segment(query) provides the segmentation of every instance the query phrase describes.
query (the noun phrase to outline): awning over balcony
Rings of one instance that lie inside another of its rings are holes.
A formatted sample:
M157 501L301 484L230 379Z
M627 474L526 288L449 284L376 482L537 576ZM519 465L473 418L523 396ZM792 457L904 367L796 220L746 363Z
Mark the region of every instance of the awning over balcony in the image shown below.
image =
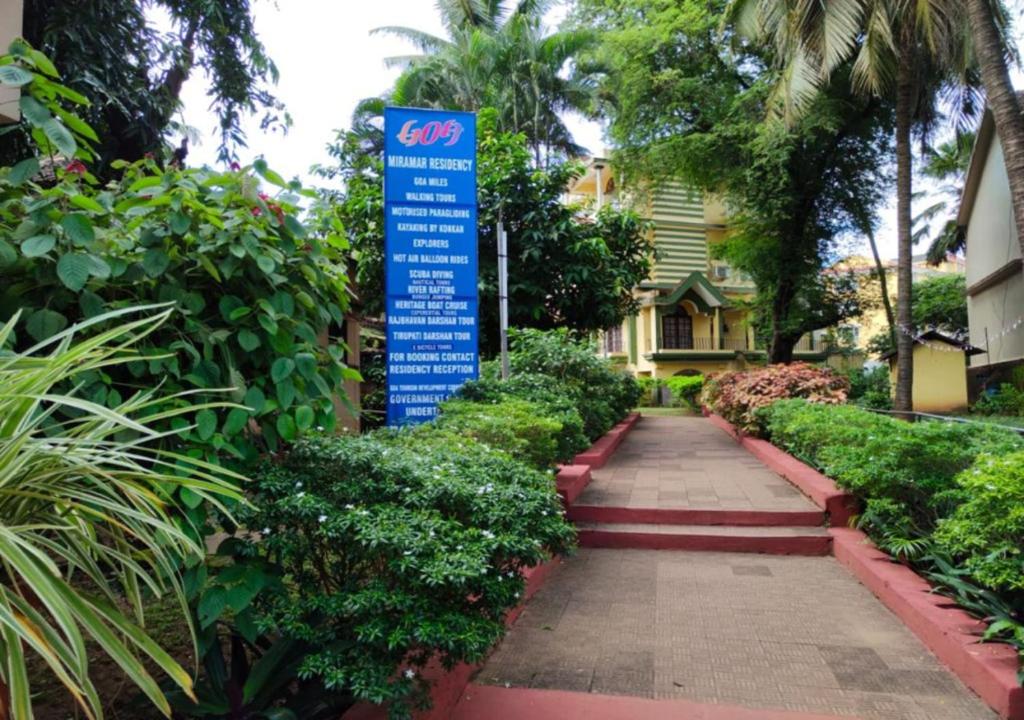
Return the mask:
M663 306L675 306L689 294L690 298L698 301L699 309L703 312L709 312L715 308L723 308L728 306L728 300L710 281L702 272L695 271L673 288L666 296L658 297L655 301L656 305Z

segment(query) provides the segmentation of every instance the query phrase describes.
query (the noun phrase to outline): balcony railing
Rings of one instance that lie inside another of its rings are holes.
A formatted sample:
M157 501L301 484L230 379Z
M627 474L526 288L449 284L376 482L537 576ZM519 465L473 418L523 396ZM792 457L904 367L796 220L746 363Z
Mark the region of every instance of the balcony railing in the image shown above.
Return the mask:
M674 347L663 343L661 350L683 350L706 351L721 350L744 351L752 349L751 345L746 337L722 337L698 336L691 338L684 338Z
M745 336L731 337L696 336L692 338L684 338L678 343L670 345L662 337L662 343L657 352L700 351L718 351L722 350L747 352L765 350L762 346L751 342ZM794 348L794 352L811 353L819 353L831 351L835 347L823 338L814 338L806 335L798 341ZM645 345L645 351L650 353L650 346L648 341Z

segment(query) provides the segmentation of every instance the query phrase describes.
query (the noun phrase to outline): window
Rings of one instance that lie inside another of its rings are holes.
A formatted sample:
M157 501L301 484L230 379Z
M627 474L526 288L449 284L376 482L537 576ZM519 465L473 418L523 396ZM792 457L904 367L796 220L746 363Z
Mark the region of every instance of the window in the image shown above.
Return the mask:
M609 353L623 353L623 336L621 324L605 330L604 337L605 351Z
M674 314L662 316L662 344L665 349L693 349L693 329L692 318L681 308L677 308Z

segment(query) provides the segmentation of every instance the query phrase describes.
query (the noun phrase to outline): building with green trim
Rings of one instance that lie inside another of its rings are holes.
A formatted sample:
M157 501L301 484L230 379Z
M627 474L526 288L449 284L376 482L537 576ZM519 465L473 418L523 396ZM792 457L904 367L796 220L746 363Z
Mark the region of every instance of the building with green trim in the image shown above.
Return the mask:
M663 378L678 374L707 373L741 369L751 362L764 362L765 350L757 344L744 303L754 295L754 283L723 261L711 258L713 245L724 240L728 231L726 209L719 200L678 184L668 184L648 194L643 200L626 196L620 190L608 161L596 157L568 190L569 201L588 203L596 210L606 203L631 205L653 222L651 241L655 255L652 276L633 290L641 305L638 315L628 318L620 327L609 328L602 337L603 352L620 360L637 375ZM800 359L825 360L825 351L814 347L815 339L808 337L799 342L797 354Z

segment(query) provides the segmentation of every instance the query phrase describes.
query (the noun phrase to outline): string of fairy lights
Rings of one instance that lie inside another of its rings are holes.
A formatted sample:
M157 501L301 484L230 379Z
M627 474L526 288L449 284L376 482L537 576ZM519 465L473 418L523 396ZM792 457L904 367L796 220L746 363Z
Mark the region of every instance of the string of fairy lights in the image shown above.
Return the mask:
M961 347L927 340L921 337L921 332L911 327L903 325L897 325L897 330L905 335L909 336L917 343L939 352L962 352L968 344L959 338L953 338L958 342L962 342ZM986 333L986 346L981 349L988 353L988 348L993 343L1020 329L1024 324L1024 316L1020 316L1011 323L1001 328L997 333ZM976 347L981 347L977 344L970 343Z

